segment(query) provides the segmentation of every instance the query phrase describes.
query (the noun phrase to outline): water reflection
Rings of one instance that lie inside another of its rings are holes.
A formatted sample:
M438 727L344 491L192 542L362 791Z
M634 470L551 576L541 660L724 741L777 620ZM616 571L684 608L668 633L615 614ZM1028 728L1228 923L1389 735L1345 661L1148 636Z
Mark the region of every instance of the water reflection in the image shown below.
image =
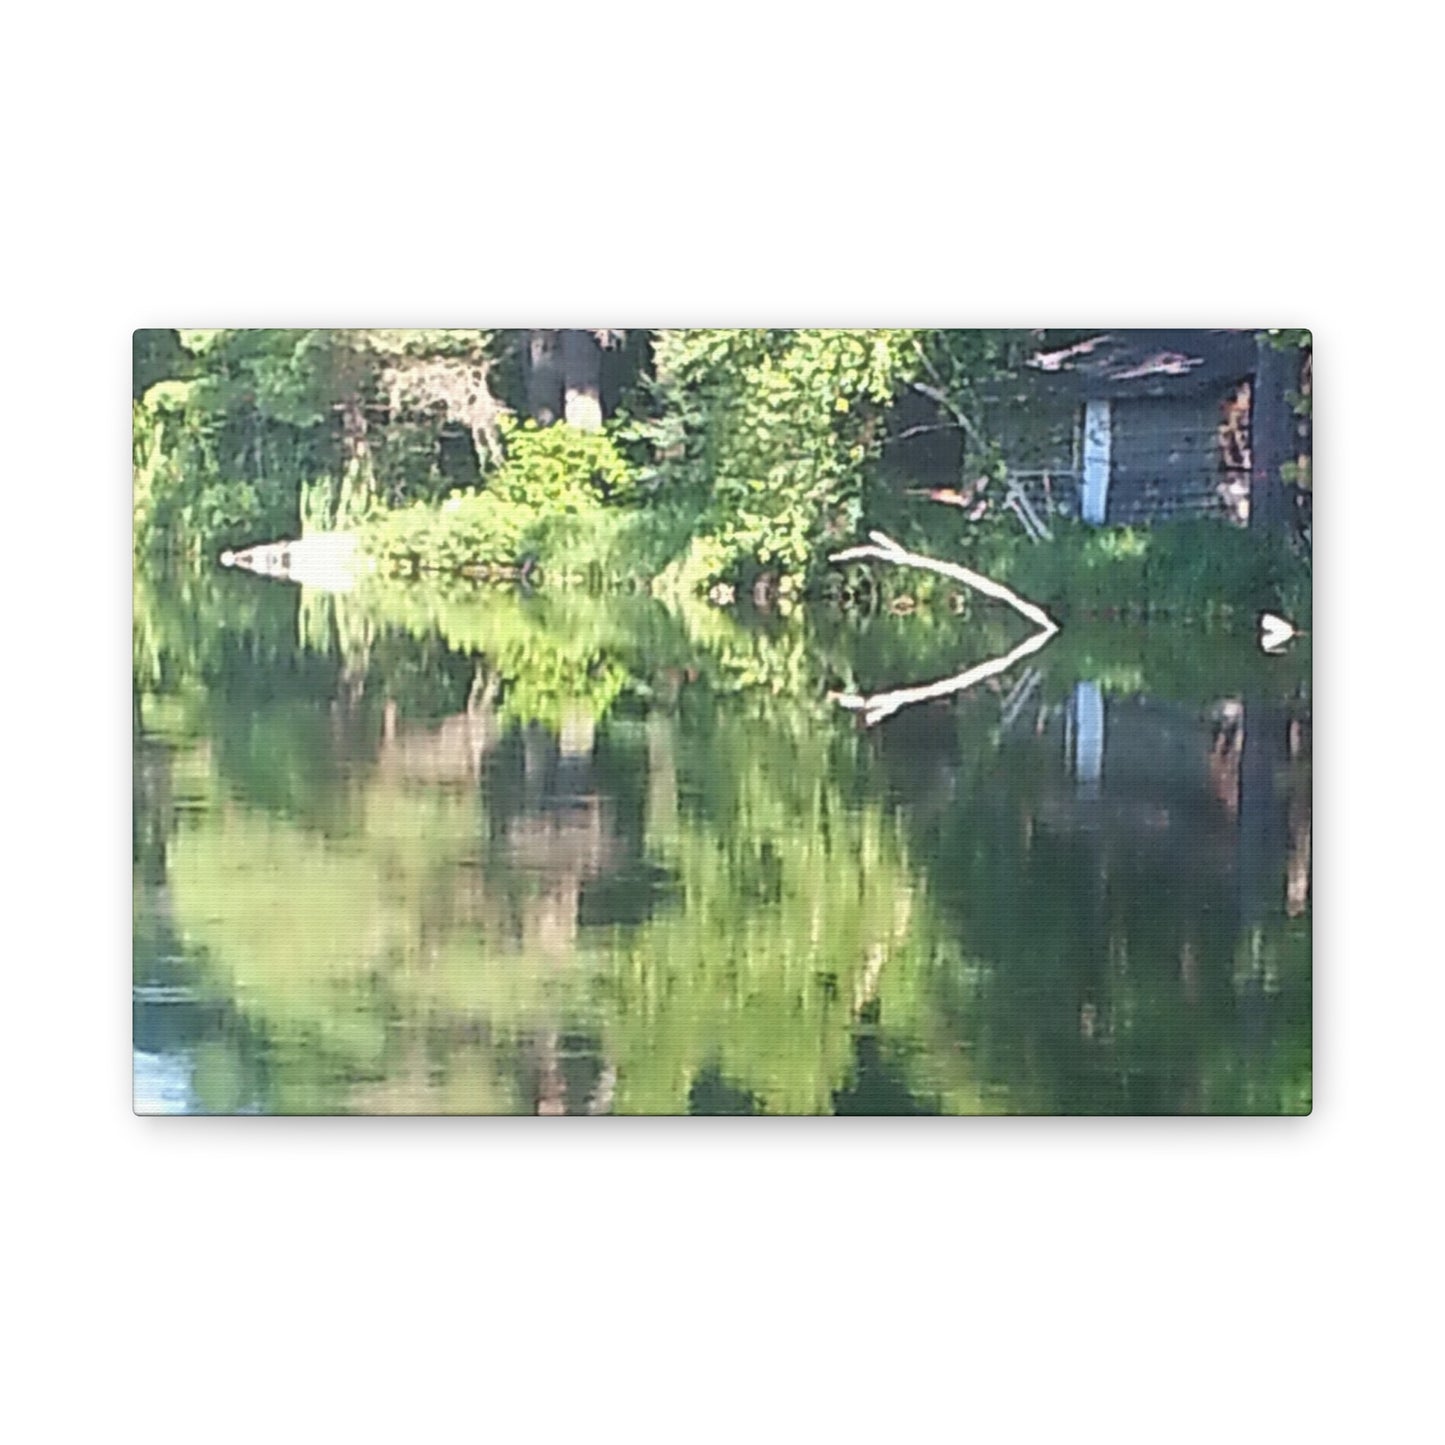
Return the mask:
M1058 636L1048 648L967 693L910 706L868 730L829 701L841 689L872 695L1008 653L1017 624L933 617L747 625L715 609L668 610L649 601L372 589L330 598L247 577L137 579L135 641L135 1090L141 1112L697 1113L1301 1112L1310 1102L1309 711L1307 656L1266 660L1239 642L1124 630Z

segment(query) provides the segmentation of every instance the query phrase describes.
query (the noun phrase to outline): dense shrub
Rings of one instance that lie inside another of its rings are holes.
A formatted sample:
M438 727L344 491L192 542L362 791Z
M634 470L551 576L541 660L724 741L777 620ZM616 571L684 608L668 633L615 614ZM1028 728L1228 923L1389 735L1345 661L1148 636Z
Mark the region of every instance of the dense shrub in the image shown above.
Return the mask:
M489 483L490 490L498 496L541 512L573 513L601 504L627 502L636 492L636 474L605 432L587 431L562 423L540 428L535 422L504 418L499 427L506 449L506 461Z
M799 591L821 573L828 543L850 535L863 515L867 465L882 435L879 420L913 354L913 331L810 329L786 331L712 329L663 332L656 351L661 416L656 427L666 483L700 498L699 540L673 578L699 589L720 578L744 583L761 570L774 574L784 595Z
M211 419L196 395L195 383L187 380L166 380L152 384L133 405L133 519L135 547L145 552L189 559L286 533L295 523L295 511L288 498L249 479L230 474L219 464Z
M489 568L514 566L522 553L522 539L537 520L536 510L488 491L455 494L439 505L421 502L382 513L362 528L364 549L389 569L404 571L459 571L469 567Z
M362 527L365 548L384 565L396 571L447 571L512 569L528 559L559 580L578 572L584 580L609 581L623 572L622 542L644 515L625 504L636 495L636 473L605 433L582 431L564 423L544 428L507 419L501 424L507 458L484 487L454 492L440 504L418 503L380 513Z

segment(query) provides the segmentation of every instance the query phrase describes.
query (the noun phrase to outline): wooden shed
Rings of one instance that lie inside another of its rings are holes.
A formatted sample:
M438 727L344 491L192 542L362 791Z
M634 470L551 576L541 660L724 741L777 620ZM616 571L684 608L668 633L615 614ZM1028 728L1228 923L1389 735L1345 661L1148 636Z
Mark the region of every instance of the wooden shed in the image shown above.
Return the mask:
M1148 523L1185 515L1217 515L1242 524L1248 519L1250 473L1249 422L1251 384L1256 362L1255 331L1198 329L1094 331L1036 352L1017 375L991 389L986 418L989 432L1000 440L1011 472L1048 510L1076 514L1088 523Z

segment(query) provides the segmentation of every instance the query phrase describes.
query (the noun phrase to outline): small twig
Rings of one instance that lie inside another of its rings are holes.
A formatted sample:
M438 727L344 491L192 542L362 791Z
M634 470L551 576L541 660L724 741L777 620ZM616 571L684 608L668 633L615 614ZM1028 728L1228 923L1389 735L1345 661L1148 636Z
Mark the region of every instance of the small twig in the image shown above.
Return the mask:
M975 443L981 450L984 446L984 441L972 421L957 407L940 387L935 387L919 381L914 381L911 388L941 406L953 416L957 424Z
M945 380L930 358L922 344L915 338L913 342L914 349L921 363L936 384L931 387L924 383L914 381L913 388L945 408L982 450L985 444L975 425L948 395Z
M881 445L888 445L920 435L944 431L952 432L963 429L955 422L914 426L892 436L885 437Z

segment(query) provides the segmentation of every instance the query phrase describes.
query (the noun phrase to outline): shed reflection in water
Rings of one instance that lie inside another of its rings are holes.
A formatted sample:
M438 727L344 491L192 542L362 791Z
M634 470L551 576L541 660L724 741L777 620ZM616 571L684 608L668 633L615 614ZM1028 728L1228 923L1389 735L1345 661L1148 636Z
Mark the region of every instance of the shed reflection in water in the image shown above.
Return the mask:
M1062 636L1014 670L956 698L905 709L870 731L828 701L840 681L863 693L955 672L1018 641L1008 618L745 625L712 609L668 610L647 600L389 590L336 599L250 578L137 579L135 641L135 1089L140 1112L787 1113L1305 1112L1310 1102L1309 658L1262 659L1242 641L1116 629Z

